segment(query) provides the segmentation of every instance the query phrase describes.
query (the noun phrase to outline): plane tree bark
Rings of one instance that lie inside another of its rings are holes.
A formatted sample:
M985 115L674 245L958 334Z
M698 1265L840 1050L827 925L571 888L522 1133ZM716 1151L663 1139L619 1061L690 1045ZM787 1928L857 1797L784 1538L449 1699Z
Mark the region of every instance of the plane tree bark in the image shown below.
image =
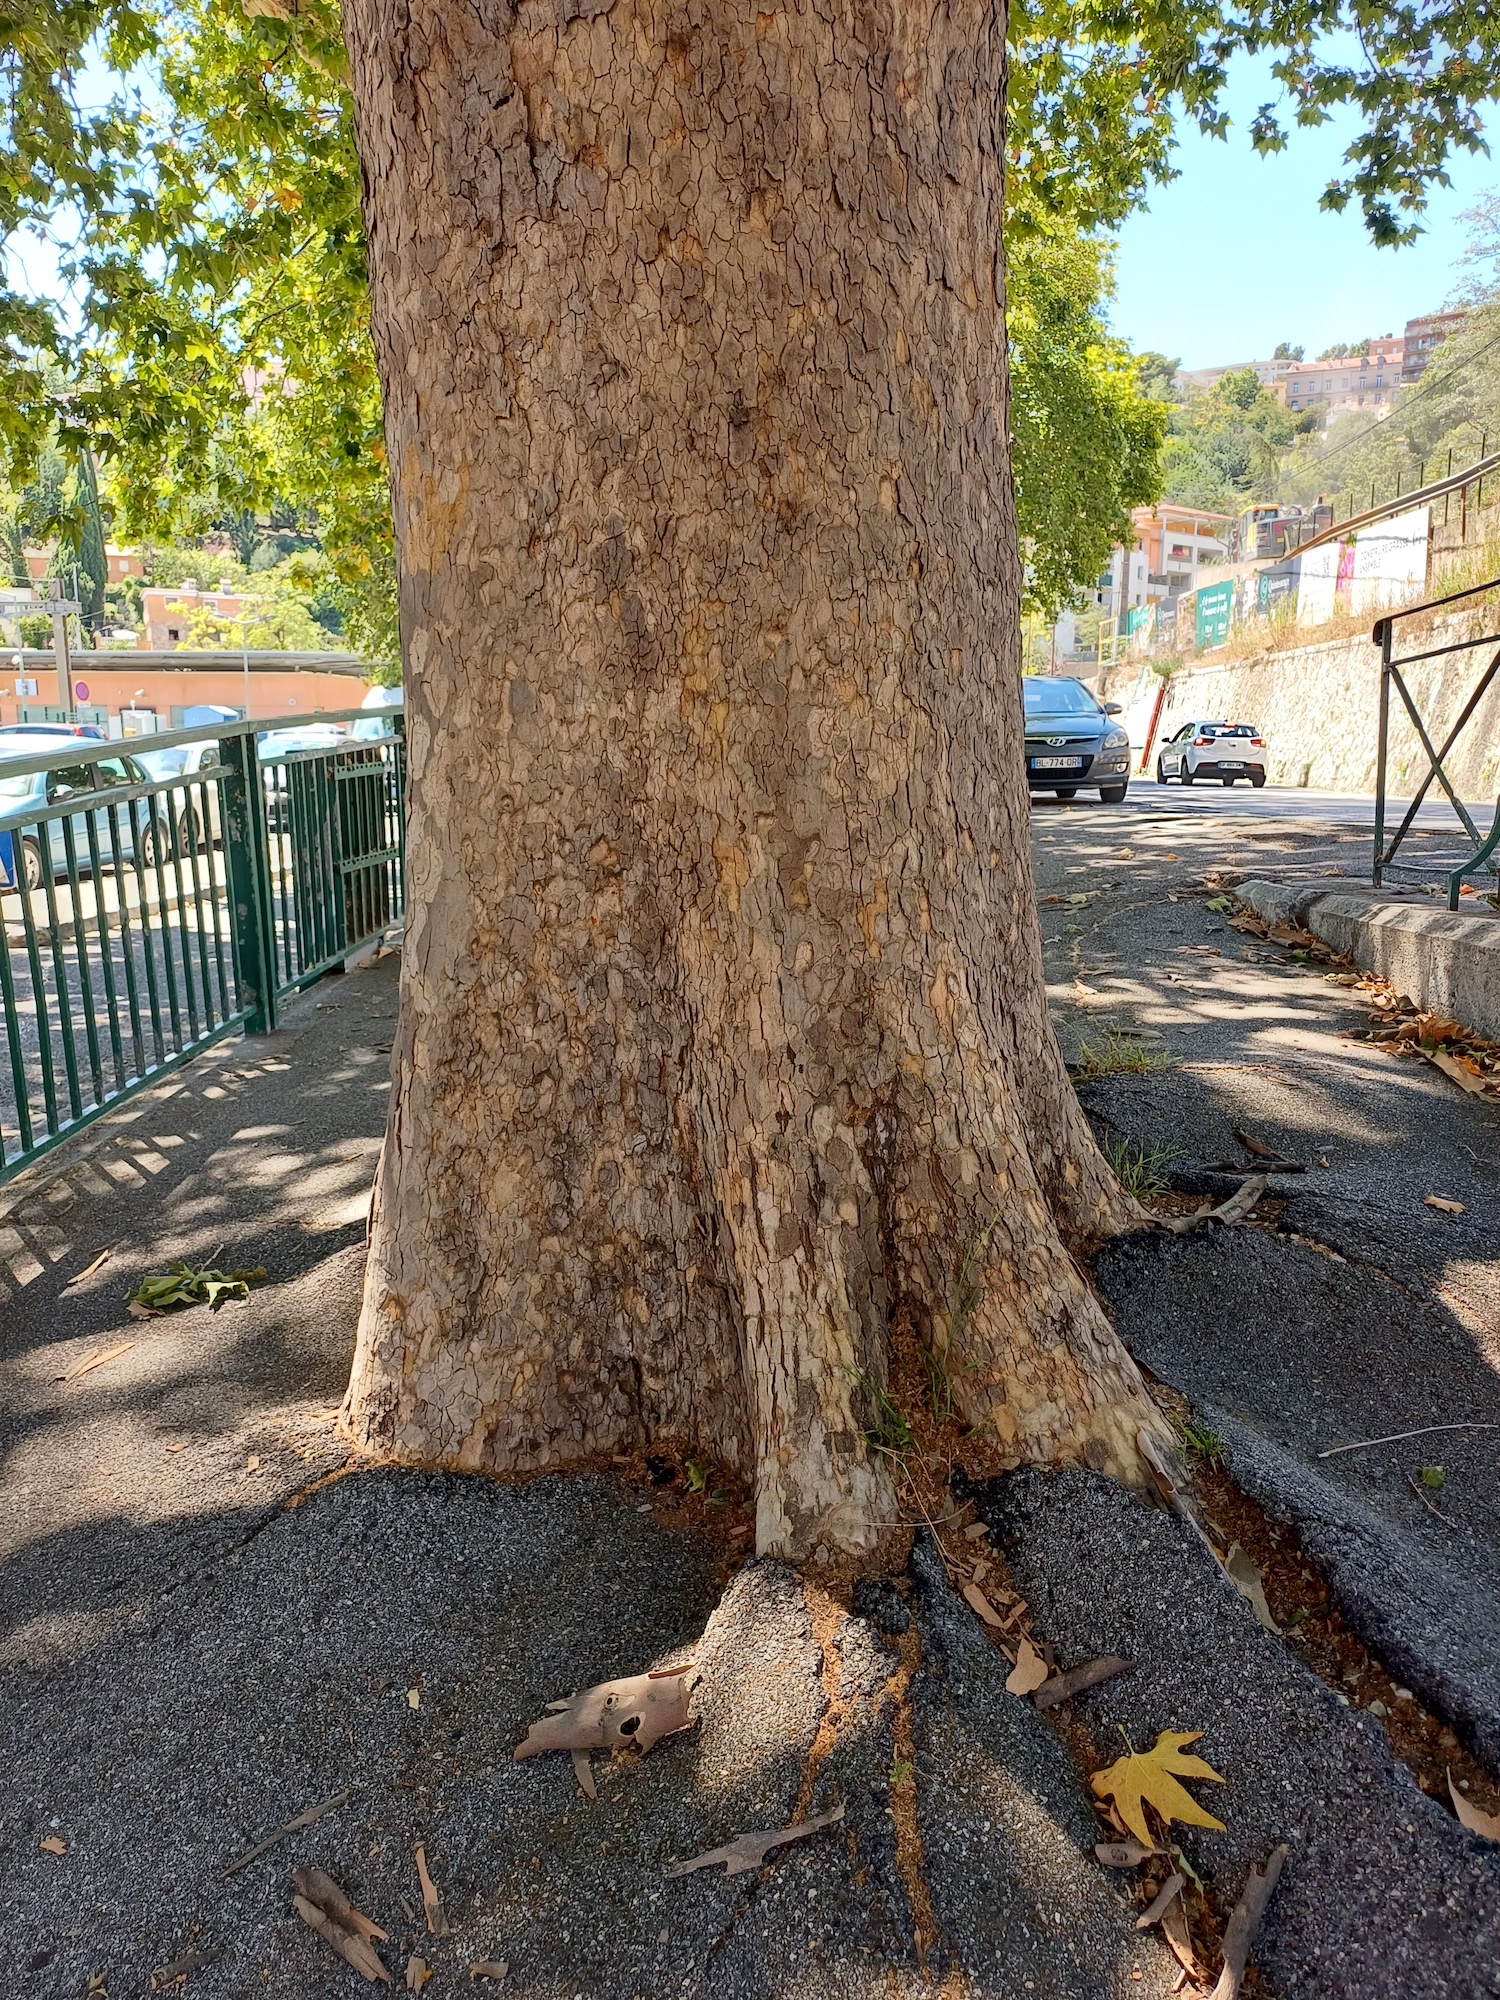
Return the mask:
M888 1476L867 1442L893 1314L910 1313L969 1419L1023 1459L1080 1461L1136 1478L1138 1429L1160 1422L1071 1253L1125 1223L1127 1206L1086 1131L1048 1021L1029 858L1017 657L1020 572L1007 463L1002 224L1005 11L982 0L791 0L763 13L713 0L345 0L401 571L411 767L410 905L394 1088L348 1412L360 1436L406 1460L517 1474L672 1441L753 1477L761 1549L864 1548L891 1516Z

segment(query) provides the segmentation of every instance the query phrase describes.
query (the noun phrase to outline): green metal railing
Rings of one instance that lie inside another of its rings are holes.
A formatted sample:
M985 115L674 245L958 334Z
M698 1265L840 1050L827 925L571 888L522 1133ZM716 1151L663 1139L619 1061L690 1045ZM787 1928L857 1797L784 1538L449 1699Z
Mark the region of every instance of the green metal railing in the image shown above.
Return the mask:
M1386 614L1375 625L1371 638L1381 651L1374 841L1373 882L1379 887L1386 875L1441 876L1446 882L1448 909L1457 911L1465 876L1496 875L1494 856L1500 844L1500 801L1488 834L1482 834L1451 781L1444 762L1500 671L1500 630L1489 630L1475 638L1452 641L1400 656L1392 653L1397 622L1500 590L1500 578L1446 596ZM1401 670L1417 663L1495 647L1470 691L1461 711L1437 747ZM1397 692L1428 763L1427 769L1392 837L1385 839L1392 688ZM1472 847L1469 853L1398 860L1398 853L1435 779L1445 793Z
M119 742L79 739L33 756L0 758L0 905L6 934L0 972L7 1055L0 1067L0 1182L216 1041L239 1029L255 1035L275 1028L279 1002L400 922L404 912L405 738L401 708L317 716L317 725L379 720L389 732L369 741L343 736L303 751L256 741L265 724L223 723ZM181 748L187 756L180 772L155 778L136 759Z

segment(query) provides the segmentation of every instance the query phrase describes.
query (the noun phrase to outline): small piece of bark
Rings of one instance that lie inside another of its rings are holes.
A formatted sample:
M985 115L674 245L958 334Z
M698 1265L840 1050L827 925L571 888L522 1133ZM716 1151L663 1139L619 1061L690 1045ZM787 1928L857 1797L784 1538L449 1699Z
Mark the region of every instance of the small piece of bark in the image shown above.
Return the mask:
M1289 1850L1285 1842L1273 1849L1262 1870L1252 1869L1227 1926L1223 1945L1224 1966L1209 2000L1236 2000L1240 1992L1248 1953L1273 1892Z
M297 1893L293 1898L295 1911L306 1925L324 1938L340 1957L369 1982L393 1983L391 1975L371 1945L365 1940L346 1931L324 1912L302 1895Z
M1128 1659L1117 1656L1101 1656L1049 1679L1035 1692L1034 1703L1038 1709L1045 1710L1071 1699L1078 1694L1131 1669L1133 1663Z
M1260 1572L1251 1558L1236 1541L1230 1547L1224 1559L1224 1566L1226 1573L1237 1589L1250 1605L1258 1621L1264 1629L1279 1637L1281 1631L1269 1609Z
M470 1978L480 1979L503 1980L508 1974L508 1961L481 1960L470 1965Z
M413 1954L408 1959L406 1970L406 1981L407 1991L420 1992L433 1975L426 1963L420 1956Z
M1243 1148L1253 1156L1260 1159L1269 1160L1278 1157L1276 1151L1243 1130L1236 1128L1232 1134Z
M226 1879L290 1835L311 1825L329 1811L347 1802L352 1795L352 1787L305 1810L245 1853L234 1860L221 1871L221 1879Z
M1180 1873L1173 1871L1149 1906L1137 1919L1136 1928L1142 1930L1155 1926L1162 1918L1169 1904L1179 1897L1185 1880Z
M517 1761L553 1750L612 1750L632 1743L644 1753L663 1737L690 1726L687 1678L692 1662L682 1667L605 1682L575 1695L565 1703L548 1705L549 1713L533 1724L513 1755Z
M597 1789L592 1770L590 1756L587 1751L576 1749L571 1753L572 1766L579 1786L583 1793L592 1800L597 1800Z
M450 1934L450 1928L442 1908L438 1892L429 1873L423 1844L418 1844L413 1852L421 1886L423 1904L429 1935L445 1936Z
M1018 1648L1017 1661L1005 1682L1006 1690L1020 1698L1033 1693L1045 1683L1049 1672L1046 1662L1036 1651L1029 1640L1023 1638Z
M1195 1216L1185 1219L1163 1219L1160 1226L1178 1234L1196 1233L1215 1223L1230 1226L1243 1224L1265 1192L1268 1184L1265 1172L1257 1172L1248 1177L1235 1193L1217 1207L1200 1210Z
M388 1934L354 1906L336 1882L321 1869L304 1867L293 1870L293 1880L299 1892L346 1930L370 1940L388 1941Z
M772 1831L742 1833L729 1842L667 1869L668 1878L678 1878L723 1861L729 1877L757 1868L772 1850L784 1844L802 1840L843 1820L846 1808L841 1804L828 1813Z
M962 1586L962 1596L988 1626L998 1629L1004 1622L983 1591L975 1583L967 1583Z
M102 1267L111 1258L113 1245L100 1252L87 1267L68 1280L60 1289L64 1292L84 1282Z
M1094 1850L1096 1857L1104 1867L1117 1869L1129 1869L1139 1866L1158 1851L1130 1838L1115 1842L1098 1842Z
M1184 1978L1197 1979L1200 1975L1188 1927L1185 1906L1180 1894L1162 1914L1159 1927L1161 1934L1183 1968Z
M984 1521L976 1520L964 1528L963 1533L965 1539L972 1541L979 1541L987 1538L989 1531L988 1525Z

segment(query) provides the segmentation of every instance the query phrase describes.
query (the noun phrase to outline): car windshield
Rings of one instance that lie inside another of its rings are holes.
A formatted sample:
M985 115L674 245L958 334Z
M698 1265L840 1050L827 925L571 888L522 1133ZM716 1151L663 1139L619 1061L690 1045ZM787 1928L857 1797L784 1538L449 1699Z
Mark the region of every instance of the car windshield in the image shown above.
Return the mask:
M1073 714L1095 716L1100 712L1098 704L1082 683L1072 679L1027 676L1022 680L1026 714Z
M38 782L36 775L0 776L0 804L8 808L26 800L33 794Z
M178 747L137 753L137 759L153 779L160 780L180 774L185 768L190 753L186 747Z

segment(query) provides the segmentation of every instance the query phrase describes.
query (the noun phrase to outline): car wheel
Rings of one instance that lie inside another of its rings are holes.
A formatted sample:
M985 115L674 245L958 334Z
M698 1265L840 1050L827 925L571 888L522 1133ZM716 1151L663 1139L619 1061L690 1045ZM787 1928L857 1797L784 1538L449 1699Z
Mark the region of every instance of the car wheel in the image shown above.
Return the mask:
M1064 800L1070 800L1077 796L1078 786L1059 786L1053 788L1054 796Z
M164 824L157 820L153 820L140 831L138 843L139 858L145 867L154 869L171 858L168 832Z
M1252 775L1250 780L1252 787L1258 789L1263 787L1266 783L1266 779L1263 773L1259 775Z
M196 851L201 849L203 844L201 823L195 809L189 808L184 810L178 822L177 832L180 851L185 855L191 855Z
M1116 785L1100 785L1099 794L1102 804L1117 805L1124 802L1127 794L1128 782Z
M1191 786L1194 782L1194 774L1185 756L1179 774L1181 783L1185 786Z
M1159 756L1156 766L1156 782L1160 785L1165 785L1168 781L1164 771L1162 759Z
M33 837L27 836L21 840L22 856L22 871L26 890L36 890L42 886L43 872L41 851L38 843Z

